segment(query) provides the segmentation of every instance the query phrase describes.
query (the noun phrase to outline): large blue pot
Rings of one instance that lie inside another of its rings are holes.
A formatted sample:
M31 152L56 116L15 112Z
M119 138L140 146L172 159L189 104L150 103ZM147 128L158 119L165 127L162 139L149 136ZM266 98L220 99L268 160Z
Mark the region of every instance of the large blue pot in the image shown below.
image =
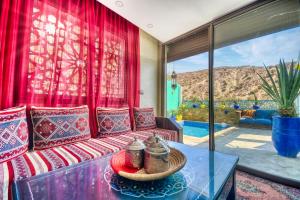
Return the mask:
M273 119L272 134L272 138L273 144L279 155L287 157L296 158L298 153L300 152L300 118L298 117L286 117L274 116Z

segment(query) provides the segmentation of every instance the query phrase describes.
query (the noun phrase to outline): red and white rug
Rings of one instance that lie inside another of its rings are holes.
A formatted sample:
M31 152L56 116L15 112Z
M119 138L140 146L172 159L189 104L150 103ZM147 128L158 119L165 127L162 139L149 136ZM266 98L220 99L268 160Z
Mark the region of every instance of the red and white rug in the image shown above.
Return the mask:
M300 190L298 189L283 185L264 179L239 171L237 171L236 181L237 185L237 199L240 200L300 200Z

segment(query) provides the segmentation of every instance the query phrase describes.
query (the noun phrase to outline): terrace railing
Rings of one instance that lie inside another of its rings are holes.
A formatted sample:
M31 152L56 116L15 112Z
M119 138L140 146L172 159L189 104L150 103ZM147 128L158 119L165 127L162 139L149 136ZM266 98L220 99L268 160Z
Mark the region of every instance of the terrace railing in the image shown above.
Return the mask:
M253 104L254 106L255 102L254 100L237 100L239 101L233 100L227 100L223 101L215 101L214 104L215 108L217 108L221 106L221 105L225 105L227 108L235 106L234 105L236 101L239 106L240 106L240 109L253 109ZM257 104L260 108L260 109L269 110L273 110L278 109L278 107L274 101L270 100L259 100L258 99ZM206 104L204 105L208 106L208 100L203 100L205 101L197 102L189 101L185 101L182 103L186 104L187 107L196 107L200 105L201 104Z

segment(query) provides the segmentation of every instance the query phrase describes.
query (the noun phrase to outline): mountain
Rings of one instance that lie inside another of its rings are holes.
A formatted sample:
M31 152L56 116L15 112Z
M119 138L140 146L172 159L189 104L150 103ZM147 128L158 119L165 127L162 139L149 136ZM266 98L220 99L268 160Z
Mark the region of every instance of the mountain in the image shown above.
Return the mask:
M266 70L262 67L243 66L239 67L219 67L214 69L214 88L215 100L253 100L254 98L252 92L254 92L259 100L265 100L270 99L266 93L262 90L261 83L257 73L265 77L267 76ZM201 99L201 100L208 99L208 70L200 70L200 71L180 73L178 74L177 79L178 83L182 86L182 95L185 100L190 99L197 97ZM274 66L269 68L273 77L275 78L275 73L276 71Z

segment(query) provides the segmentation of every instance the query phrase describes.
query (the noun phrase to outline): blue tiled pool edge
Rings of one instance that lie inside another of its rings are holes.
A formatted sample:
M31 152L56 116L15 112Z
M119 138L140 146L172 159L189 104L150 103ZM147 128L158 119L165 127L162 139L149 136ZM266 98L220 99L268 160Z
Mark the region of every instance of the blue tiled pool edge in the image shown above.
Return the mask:
M183 129L183 133L184 135L196 137L201 138L207 136L209 133L209 124L208 122L192 121L186 120L182 120L184 121L177 121L177 122ZM221 123L215 123L215 130L216 132L222 130L223 130L229 127L228 125L224 123L220 124Z

